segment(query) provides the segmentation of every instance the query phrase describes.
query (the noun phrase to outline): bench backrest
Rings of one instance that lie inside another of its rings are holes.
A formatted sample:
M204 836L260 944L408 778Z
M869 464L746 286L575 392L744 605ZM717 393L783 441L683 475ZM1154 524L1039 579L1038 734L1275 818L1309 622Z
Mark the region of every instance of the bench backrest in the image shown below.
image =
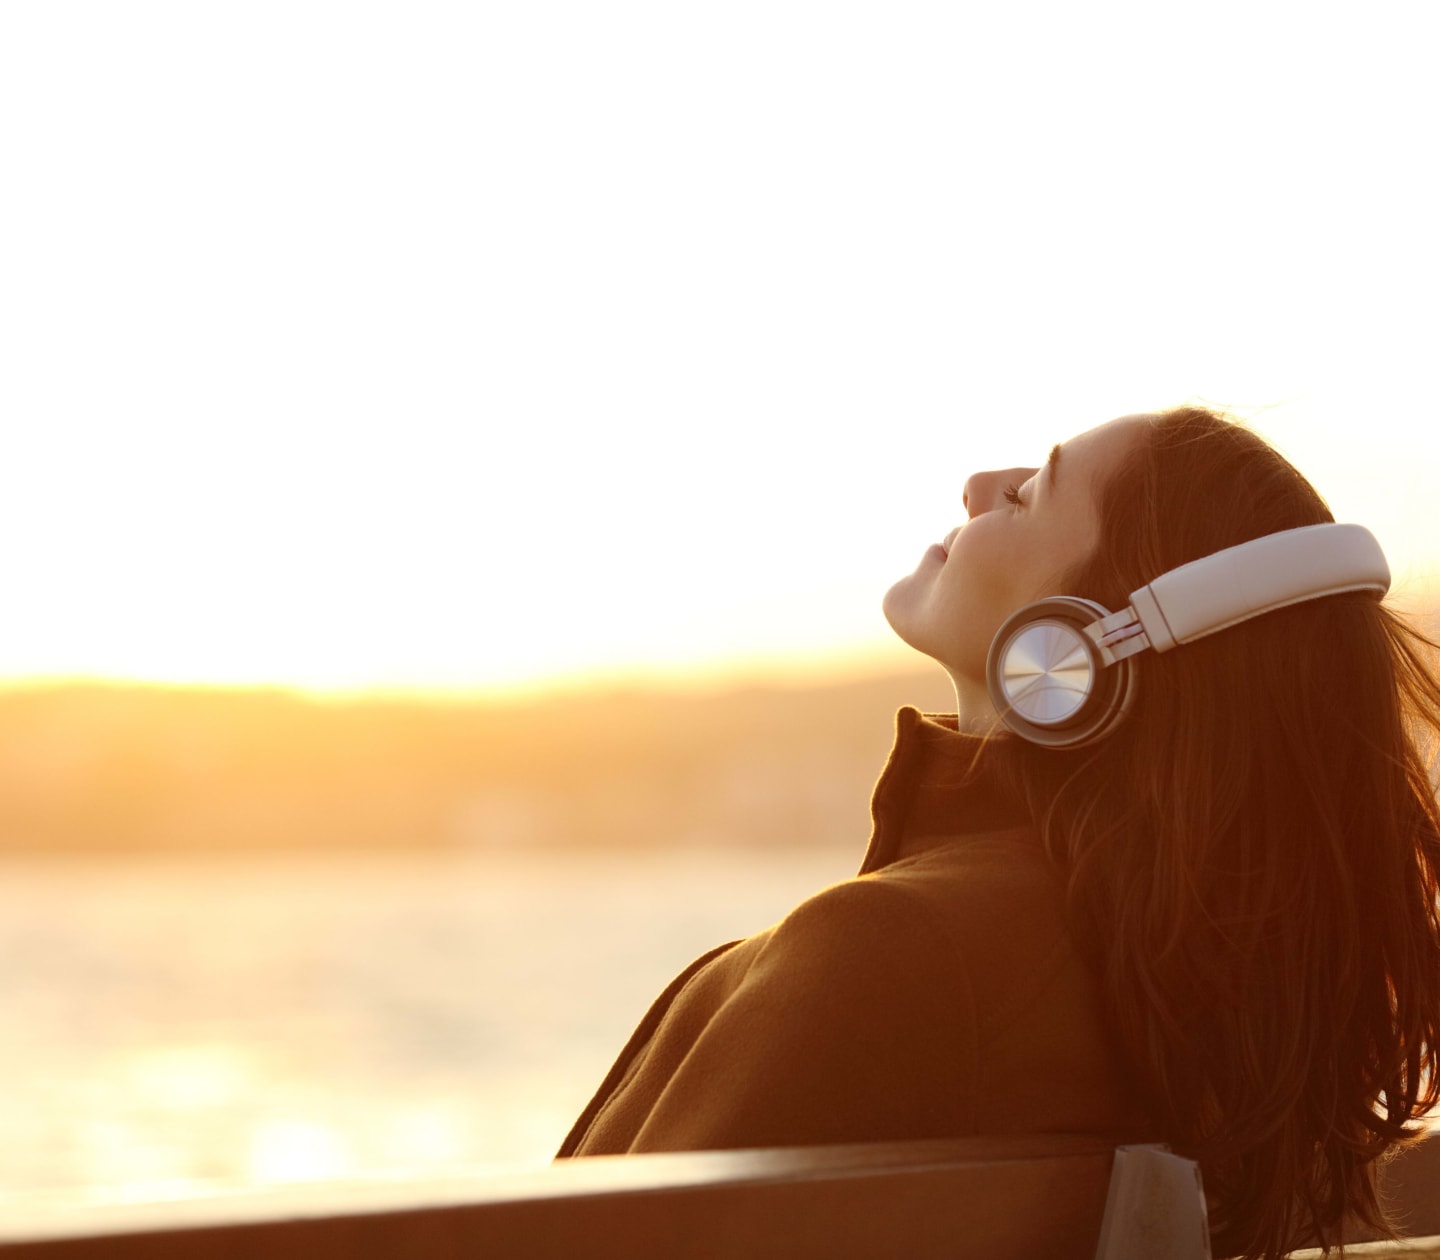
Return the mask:
M86 1208L58 1204L8 1212L0 1228L0 1260L164 1260L202 1255L215 1260L404 1257L409 1260L487 1257L772 1260L963 1256L981 1260L1094 1260L1114 1157L1110 1144L1076 1137L1039 1138L592 1158L566 1161L529 1174L422 1182L355 1182L161 1203ZM1440 1233L1440 1144L1432 1140L1391 1164L1391 1195L1415 1234Z

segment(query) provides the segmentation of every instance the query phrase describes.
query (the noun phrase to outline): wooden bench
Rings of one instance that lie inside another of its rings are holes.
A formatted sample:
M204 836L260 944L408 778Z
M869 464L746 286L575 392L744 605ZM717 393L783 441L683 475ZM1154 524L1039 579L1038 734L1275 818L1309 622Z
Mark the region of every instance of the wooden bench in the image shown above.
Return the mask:
M979 1260L1095 1260L1115 1148L1086 1138L1060 1137L590 1158L563 1162L533 1173L451 1180L347 1182L141 1204L94 1206L36 1203L0 1222L0 1260L169 1260L176 1257L279 1260L402 1257L408 1260L473 1260L480 1257L771 1260L972 1256ZM1412 1234L1440 1235L1440 1139L1417 1145L1389 1166L1388 1192ZM1421 1243L1346 1251L1348 1255L1440 1256L1440 1236Z

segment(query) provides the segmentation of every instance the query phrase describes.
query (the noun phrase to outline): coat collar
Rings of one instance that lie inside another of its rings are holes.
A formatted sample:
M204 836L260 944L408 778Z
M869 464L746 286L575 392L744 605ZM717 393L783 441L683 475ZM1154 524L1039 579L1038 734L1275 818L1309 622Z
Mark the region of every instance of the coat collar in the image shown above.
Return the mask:
M1014 736L983 737L959 732L954 715L924 714L908 705L897 712L894 745L871 798L872 833L860 874L864 874L963 835L1000 832L1031 827L1030 811L1022 798L996 772L1002 761L1025 754Z

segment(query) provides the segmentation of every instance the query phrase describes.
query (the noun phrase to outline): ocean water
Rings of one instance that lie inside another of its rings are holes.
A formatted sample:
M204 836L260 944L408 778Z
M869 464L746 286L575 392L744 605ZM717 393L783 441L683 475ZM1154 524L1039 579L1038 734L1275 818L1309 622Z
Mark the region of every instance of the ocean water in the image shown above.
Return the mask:
M490 853L448 858L382 856L98 859L7 863L0 867L0 1059L6 1087L0 1115L0 1201L119 1201L317 1180L521 1170L546 1164L648 1004L673 975L705 949L765 927L813 890L854 873L861 852L743 848L656 853Z

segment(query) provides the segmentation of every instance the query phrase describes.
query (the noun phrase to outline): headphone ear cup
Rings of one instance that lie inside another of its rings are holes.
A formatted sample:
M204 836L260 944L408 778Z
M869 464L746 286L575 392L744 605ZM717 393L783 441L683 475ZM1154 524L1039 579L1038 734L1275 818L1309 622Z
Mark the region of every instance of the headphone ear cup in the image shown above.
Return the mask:
M1022 607L1003 622L991 643L987 661L987 688L998 714L1012 731L1031 742L1050 747L1079 747L1102 738L1119 722L1133 701L1134 679L1133 660L1126 659L1107 666L1100 656L1098 646L1084 631L1085 627L1109 615L1109 610L1093 601L1072 597L1052 597Z

